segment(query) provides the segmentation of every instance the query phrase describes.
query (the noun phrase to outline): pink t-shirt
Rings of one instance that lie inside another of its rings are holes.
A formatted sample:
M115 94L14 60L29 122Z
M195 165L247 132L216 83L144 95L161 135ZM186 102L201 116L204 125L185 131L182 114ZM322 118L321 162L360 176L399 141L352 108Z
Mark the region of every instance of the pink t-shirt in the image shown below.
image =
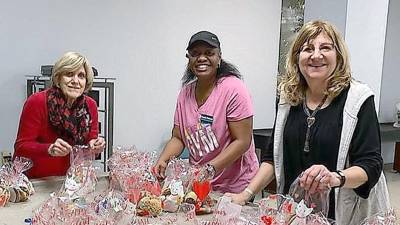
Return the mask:
M179 127L180 133L185 145L189 150L189 162L193 165L204 165L215 157L229 145L232 141L228 125L228 122L238 121L253 116L253 109L250 95L242 81L234 76L220 78L205 103L198 107L195 97L195 92L196 82L193 82L183 87L178 97L174 120L174 124ZM254 141L253 139L247 152L244 154L232 164L216 175L212 182L212 187L214 191L239 193L244 189L255 175L258 169L259 165L255 151Z

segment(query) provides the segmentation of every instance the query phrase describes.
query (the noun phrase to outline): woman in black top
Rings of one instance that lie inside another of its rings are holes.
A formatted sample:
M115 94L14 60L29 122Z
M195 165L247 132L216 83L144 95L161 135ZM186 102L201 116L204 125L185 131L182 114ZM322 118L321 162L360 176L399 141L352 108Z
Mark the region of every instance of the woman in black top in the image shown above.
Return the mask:
M276 177L278 184L278 192L287 194L291 184L301 173L300 185L311 193L322 191L337 187L354 190L357 196L365 199L369 197L370 191L378 181L382 173L382 161L380 145L380 134L373 96L366 97L358 111L353 127L344 124L345 106L348 101L348 95L351 85L358 86L351 78L347 49L341 36L333 26L325 21L310 21L302 27L289 52L286 64L286 73L282 78L278 87L280 93L277 108L288 105L288 113L284 119L277 116L268 150L261 154L262 163L258 172L246 189L240 194L229 194L236 203L243 204ZM330 204L329 217L335 220L335 200L333 190L330 194ZM343 150L342 144L348 142L348 154L338 157ZM349 160L345 167L341 170L338 161ZM354 129L352 135L343 135L345 129ZM349 217L339 221L354 221ZM280 137L281 142L273 138ZM281 125L277 127L278 118ZM277 158L279 166L275 165Z

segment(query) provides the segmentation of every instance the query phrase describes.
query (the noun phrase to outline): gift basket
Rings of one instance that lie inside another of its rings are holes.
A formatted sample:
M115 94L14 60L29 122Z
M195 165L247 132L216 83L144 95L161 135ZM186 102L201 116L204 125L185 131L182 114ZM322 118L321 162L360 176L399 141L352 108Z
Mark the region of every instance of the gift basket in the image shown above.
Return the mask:
M190 182L190 178L191 172L190 167L188 163L180 159L173 158L169 162L166 169L165 173L166 177L163 183L161 194L162 205L165 212L178 212L179 206L183 203L185 198L185 194L187 193ZM194 203L193 195L189 195L187 199L190 203Z
M5 205L8 201L11 202L22 202L27 201L29 196L30 196L34 193L34 189L32 184L23 172L29 170L32 166L32 160L22 157L16 157L14 161L10 163L3 165L0 169L0 207Z
M329 225L334 222L326 218L329 208L329 190L317 192L313 194L310 193L300 186L298 177L292 184L289 190L289 194L286 196L278 194L268 196L266 199L262 199L259 203L260 209L260 223L267 225L288 225L286 224L295 225Z
M97 180L95 173L95 168L92 163L94 158L94 153L86 146L74 146L70 154L71 161L71 165L67 172L65 180L60 190L56 193L52 193L49 199L35 211L32 220L32 224L58 224L107 224L107 222L96 214L91 203Z
M160 198L161 192L161 187L152 169L156 157L156 153L142 152L133 147L128 148L116 147L112 156L109 160L110 175L111 183L116 190L120 190L129 201L134 205L136 214L140 216L158 216L162 210L162 203Z
M114 189L110 185L109 189L102 194L96 196L92 205L92 208L98 218L102 218L103 221L107 221L109 225L110 224L129 224L135 219L136 209L134 205L125 197L123 193L119 191Z
M88 146L74 146L70 154L71 159L71 165L67 172L64 184L58 194L60 197L63 196L73 200L82 197L84 197L93 192L97 183L97 179L95 171L95 167L93 166L93 162L95 155L89 148Z

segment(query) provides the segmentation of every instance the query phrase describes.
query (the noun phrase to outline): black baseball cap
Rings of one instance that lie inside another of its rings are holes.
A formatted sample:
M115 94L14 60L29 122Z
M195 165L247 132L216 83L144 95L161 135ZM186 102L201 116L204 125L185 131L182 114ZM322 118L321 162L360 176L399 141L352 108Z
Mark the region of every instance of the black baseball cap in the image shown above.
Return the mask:
M193 47L193 44L198 41L202 41L205 42L213 47L220 48L220 43L218 37L214 34L208 31L200 31L191 36L188 46L186 50L188 50Z

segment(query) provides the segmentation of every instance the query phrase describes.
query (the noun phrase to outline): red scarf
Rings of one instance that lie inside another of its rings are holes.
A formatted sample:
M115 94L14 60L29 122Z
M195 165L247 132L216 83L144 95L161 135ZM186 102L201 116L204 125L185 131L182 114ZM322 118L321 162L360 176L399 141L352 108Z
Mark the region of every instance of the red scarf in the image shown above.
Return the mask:
M86 144L86 139L88 136L90 128L90 116L84 94L76 99L71 107L67 107L67 103L65 98L62 92L59 88L51 87L47 92L47 105L48 109L49 121L50 125L54 128L59 137L66 141L72 145L81 145Z

